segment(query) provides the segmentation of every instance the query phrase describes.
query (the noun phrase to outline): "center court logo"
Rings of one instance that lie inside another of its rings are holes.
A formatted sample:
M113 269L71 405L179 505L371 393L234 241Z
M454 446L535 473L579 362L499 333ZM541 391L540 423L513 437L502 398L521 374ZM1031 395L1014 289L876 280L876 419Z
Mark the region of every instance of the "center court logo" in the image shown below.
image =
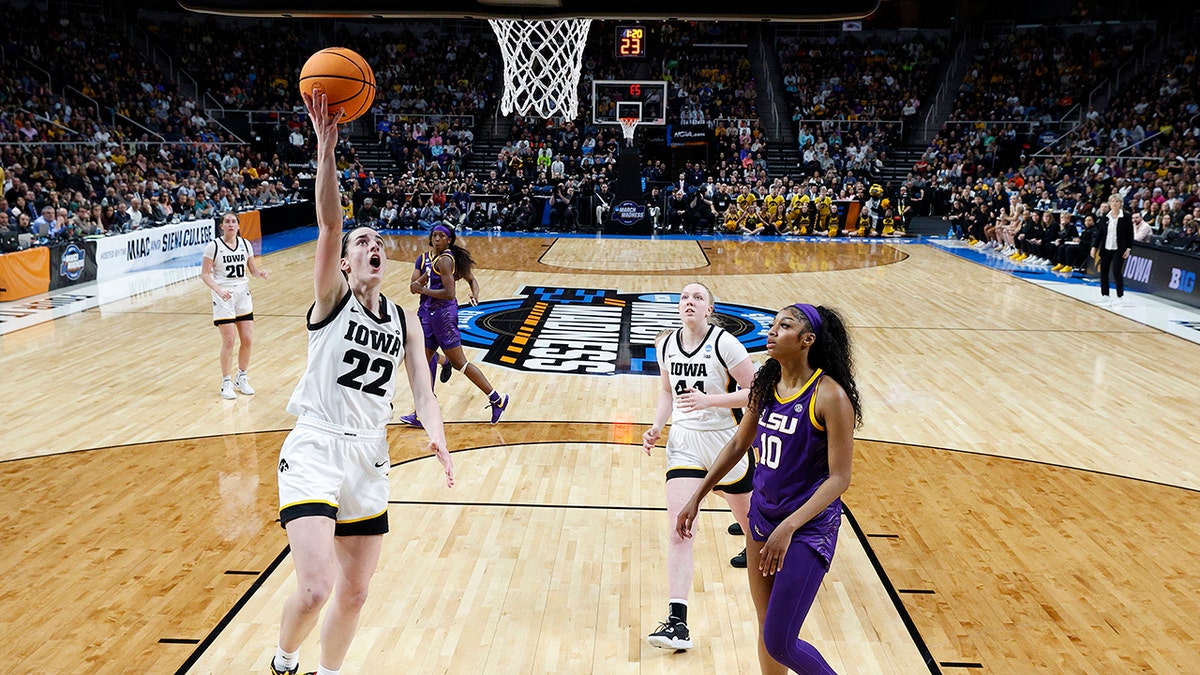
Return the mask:
M485 350L483 360L487 363L522 371L595 375L634 374L655 376L659 373L653 339L662 329L679 327L677 293L645 293L623 294L615 290L528 286L521 289L519 297L480 303L475 307L459 307L459 326L464 346ZM749 353L765 351L767 333L775 314L774 310L717 302L714 314L718 323L741 341Z

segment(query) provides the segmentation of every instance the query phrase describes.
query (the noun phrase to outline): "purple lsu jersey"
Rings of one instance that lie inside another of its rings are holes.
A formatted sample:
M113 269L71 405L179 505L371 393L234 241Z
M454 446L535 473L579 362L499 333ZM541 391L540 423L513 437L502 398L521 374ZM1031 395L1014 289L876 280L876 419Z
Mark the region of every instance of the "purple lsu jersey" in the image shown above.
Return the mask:
M750 524L755 541L765 541L776 526L800 508L829 476L827 435L824 427L817 422L811 405L823 377L823 371L818 368L798 393L782 401L773 393L763 407L758 420L755 440L752 446L756 463L750 512ZM823 557L827 568L832 559L841 520L841 501L839 497L815 517L796 531L792 542L802 542Z
M451 265L450 277L453 277L454 269L454 260L453 255L448 249L440 254L435 254L428 251L421 254L416 261L414 267L427 278L427 287L433 290L440 290L444 288L441 275L435 270L436 261L445 256L449 258ZM440 309L452 303L457 304L455 299L445 300L435 298L425 295L420 295L419 308L430 310Z

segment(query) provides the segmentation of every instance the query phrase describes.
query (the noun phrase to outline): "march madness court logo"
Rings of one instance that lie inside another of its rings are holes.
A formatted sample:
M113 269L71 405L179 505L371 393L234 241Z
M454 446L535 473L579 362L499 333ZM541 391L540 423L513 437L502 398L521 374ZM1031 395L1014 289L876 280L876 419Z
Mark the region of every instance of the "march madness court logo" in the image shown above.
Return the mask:
M526 286L520 290L520 297L484 302L476 306L459 306L459 324L463 345L484 350L484 362L527 372L568 373L594 375L634 374L655 375L659 373L653 339L662 329L679 327L678 293L623 294L615 290ZM776 311L741 305L717 302L714 314L719 325L739 339L750 353L765 351L766 337Z

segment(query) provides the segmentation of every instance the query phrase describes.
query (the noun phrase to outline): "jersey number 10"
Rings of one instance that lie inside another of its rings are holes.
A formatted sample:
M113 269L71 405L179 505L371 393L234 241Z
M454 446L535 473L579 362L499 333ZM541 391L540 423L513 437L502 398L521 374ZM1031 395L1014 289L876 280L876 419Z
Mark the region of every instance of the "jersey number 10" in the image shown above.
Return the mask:
M759 449L760 455L760 463L765 465L771 469L776 469L779 465L782 448L782 441L778 437L762 433L760 437Z

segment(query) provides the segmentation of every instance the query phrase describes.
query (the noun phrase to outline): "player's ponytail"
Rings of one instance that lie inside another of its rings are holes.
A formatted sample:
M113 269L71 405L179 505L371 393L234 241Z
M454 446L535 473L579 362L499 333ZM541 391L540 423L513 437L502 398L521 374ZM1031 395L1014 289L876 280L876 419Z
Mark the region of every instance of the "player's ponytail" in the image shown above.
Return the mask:
M837 382L845 391L854 411L856 428L862 424L862 410L859 392L855 381L851 339L848 331L839 313L832 309L820 305L816 309L820 317L816 340L811 347L808 356L811 367L823 369L827 375Z
M461 279L468 275L473 267L474 261L469 252L464 248L455 244L455 237L452 235L449 248L455 260L455 279Z

